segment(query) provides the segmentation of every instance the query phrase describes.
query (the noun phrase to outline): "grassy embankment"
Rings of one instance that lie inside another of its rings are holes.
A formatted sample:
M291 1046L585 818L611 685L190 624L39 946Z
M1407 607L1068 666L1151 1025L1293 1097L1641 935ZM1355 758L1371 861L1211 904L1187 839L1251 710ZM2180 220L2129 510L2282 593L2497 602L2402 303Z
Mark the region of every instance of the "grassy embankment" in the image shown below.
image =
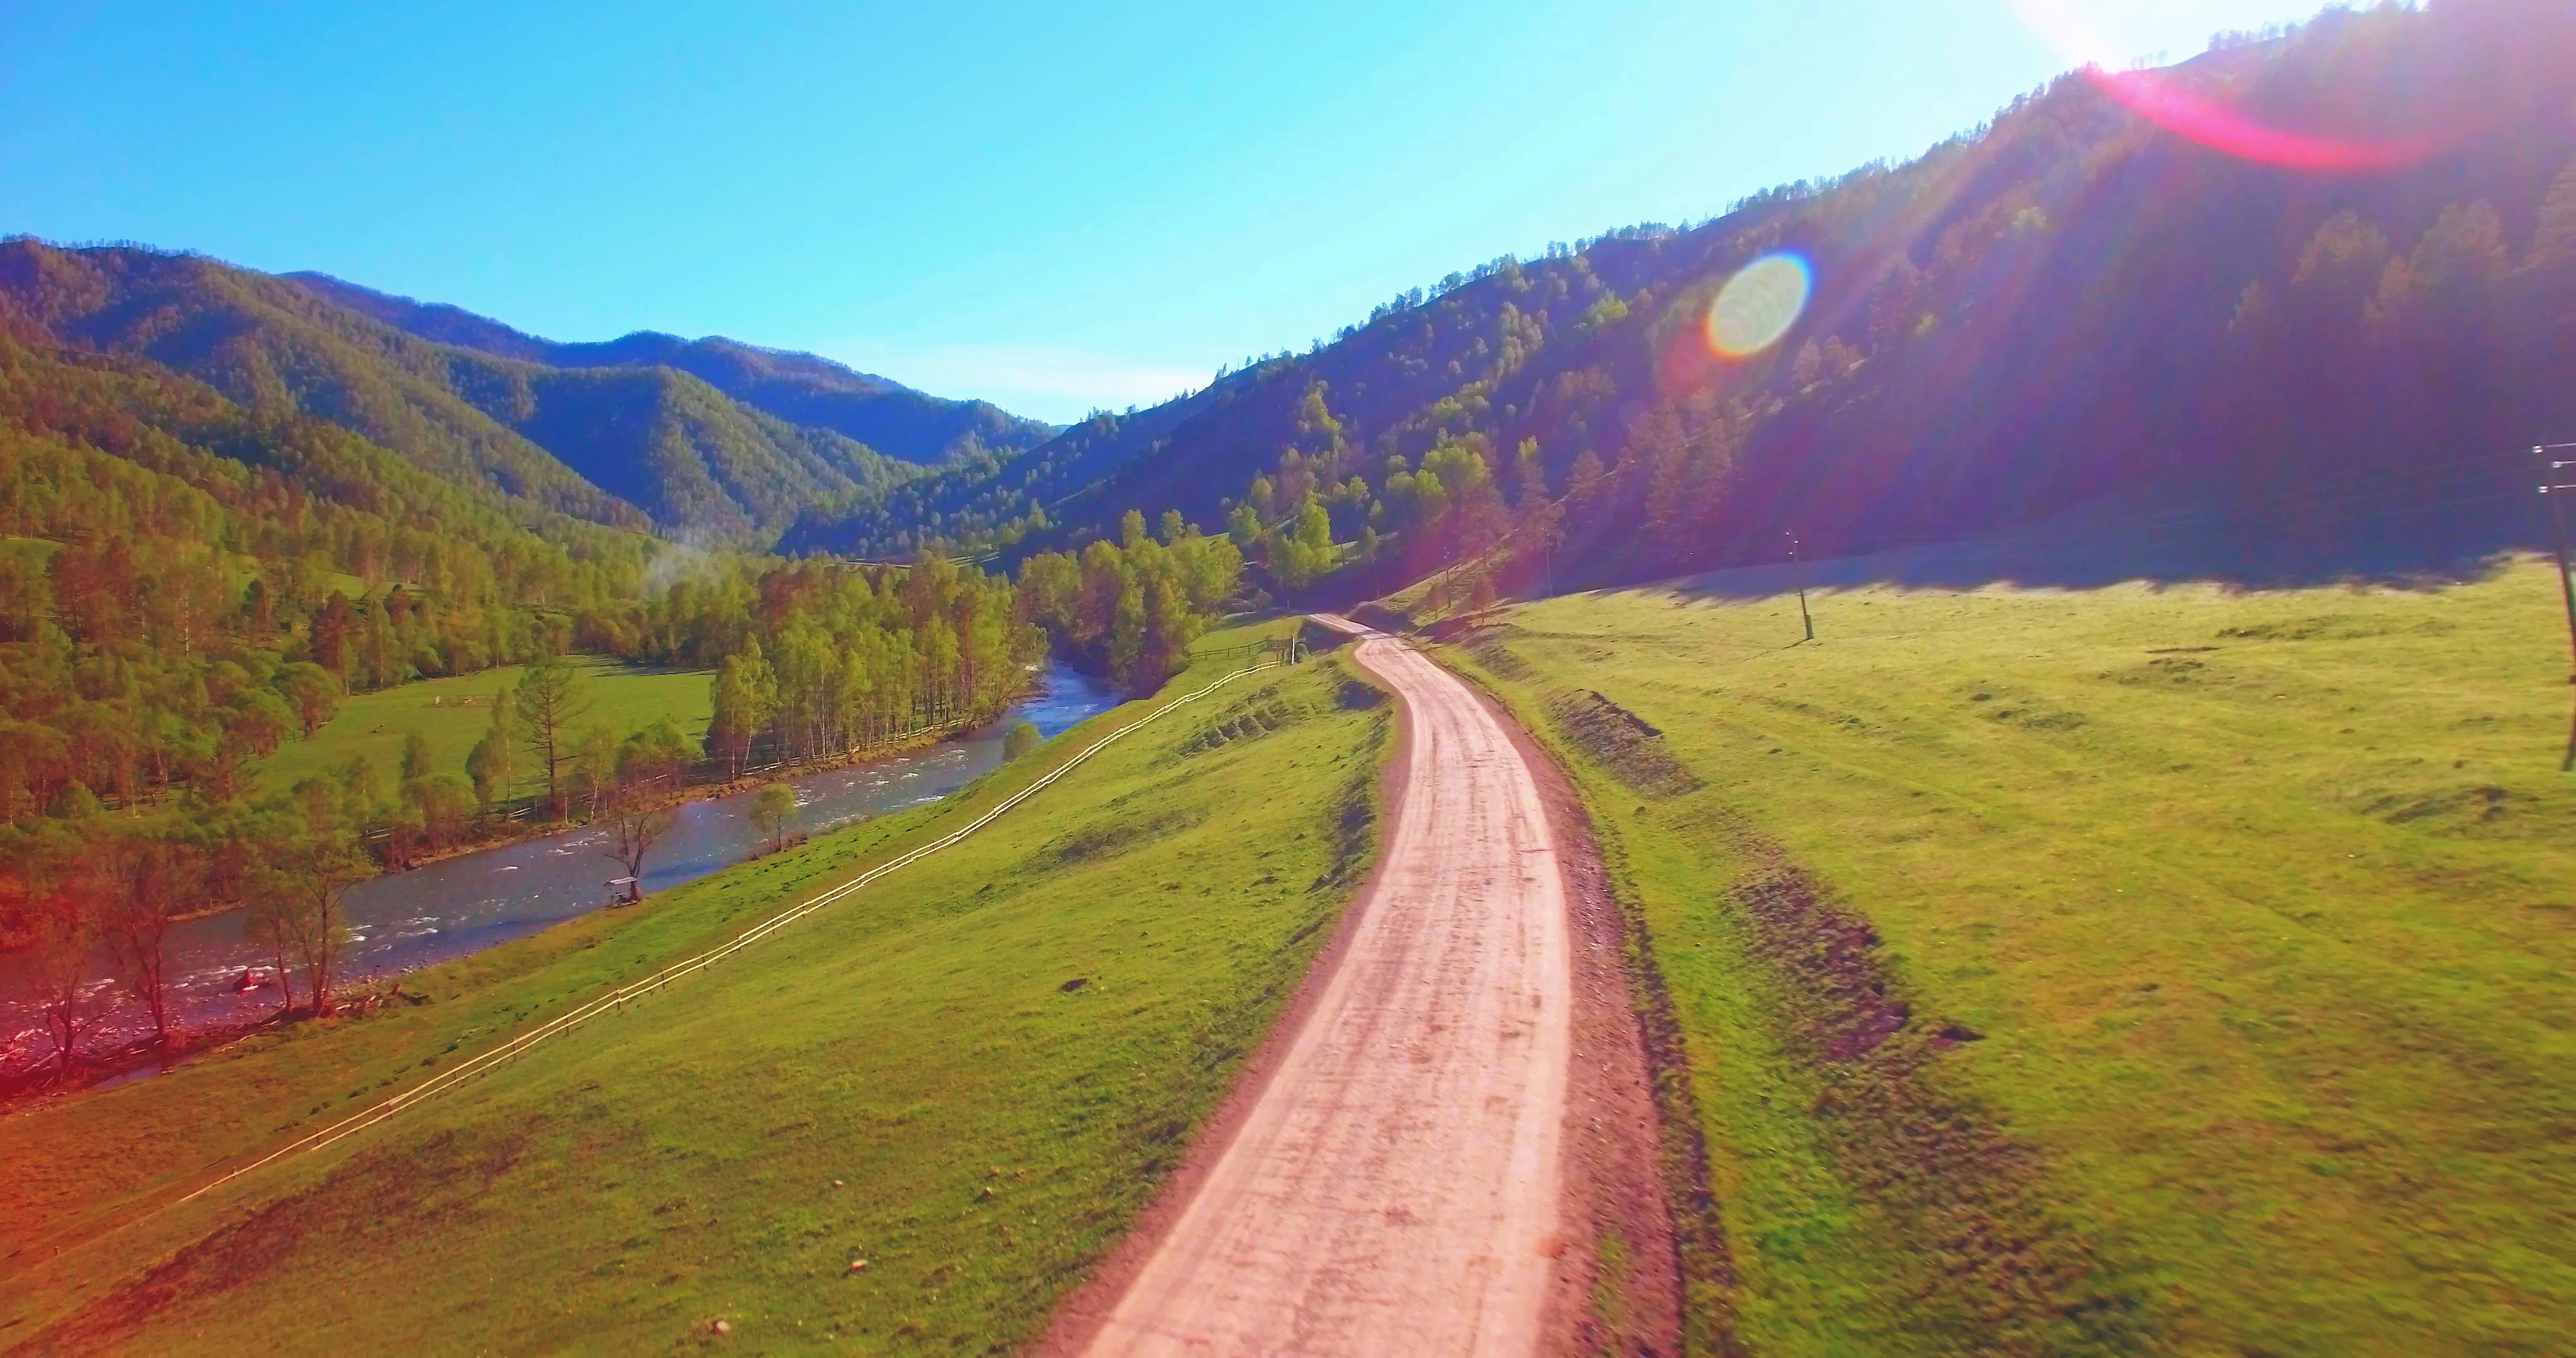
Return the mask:
M1501 610L1447 653L1493 686L1568 759L1672 996L1735 1280L1700 1286L1703 1334L1726 1316L1751 1354L2127 1351L2291 1355L2563 1353L2576 1317L2576 781L2557 773L2571 702L2554 571L2526 562L2485 581L2440 590L1850 590L1818 597L1820 641L1800 646L1795 599L1732 601L1645 588Z
M964 842L352 1141L57 1255L54 1242L136 1217L138 1206L351 1112L603 991L698 950L971 817L1155 703L1127 704L945 802L883 819L408 980L434 1000L384 1016L248 1042L163 1077L28 1108L0 1123L0 1350L649 1352L687 1343L721 1317L747 1350L980 1351L1026 1336L1140 1207L1260 1036L1345 902L1367 853L1386 711L1345 708L1339 662L1245 677L1116 745ZM1240 660L1203 664L1165 689L1164 700L1205 683ZM1240 629L1207 638L1211 651L1254 635Z
M463 776L468 753L490 728L492 695L519 682L524 667L510 666L458 677L417 681L343 699L334 717L309 739L292 739L253 767L264 791L282 792L303 778L331 773L355 756L366 757L387 789L398 779L405 737L415 729L427 738L435 770ZM587 681L589 721L605 722L623 735L668 715L693 742L702 738L713 707L709 673L634 667L592 657L575 657ZM541 778L519 789L543 791Z

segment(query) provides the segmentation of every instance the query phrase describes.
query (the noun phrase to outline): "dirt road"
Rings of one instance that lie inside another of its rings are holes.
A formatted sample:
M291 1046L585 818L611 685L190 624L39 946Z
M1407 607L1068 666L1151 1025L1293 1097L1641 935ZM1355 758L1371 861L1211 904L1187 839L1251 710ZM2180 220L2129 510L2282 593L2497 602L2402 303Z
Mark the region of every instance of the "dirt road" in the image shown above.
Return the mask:
M1369 632L1356 645L1356 659L1397 693L1410 723L1407 784L1382 848L1382 864L1336 968L1256 1103L1095 1333L1087 1352L1101 1354L1528 1354L1537 1346L1558 1240L1571 1006L1566 894L1541 793L1507 731L1463 683L1396 639Z

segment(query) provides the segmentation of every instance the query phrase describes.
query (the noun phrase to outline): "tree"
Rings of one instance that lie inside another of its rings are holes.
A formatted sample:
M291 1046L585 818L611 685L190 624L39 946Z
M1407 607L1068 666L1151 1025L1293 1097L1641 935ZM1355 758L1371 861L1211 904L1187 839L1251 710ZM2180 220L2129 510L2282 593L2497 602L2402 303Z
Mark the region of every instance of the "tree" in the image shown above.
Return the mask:
M100 816L104 809L97 797L84 782L74 779L65 784L55 800L50 812L55 818L76 823Z
M747 641L741 651L724 659L713 682L712 712L706 742L708 753L730 764L731 776L741 777L754 739L769 726L777 710L776 682L757 641Z
M1284 590L1292 593L1304 589L1314 578L1330 569L1334 556L1328 512L1320 498L1309 494L1300 508L1292 534L1283 535L1273 556L1272 573Z
M1601 460L1593 450L1587 447L1579 453L1569 472L1569 490L1578 507L1588 507L1606 477L1606 471Z
M860 746L875 708L879 685L867 658L878 649L874 646L854 646L842 656L834 693L834 721L845 753Z
M1155 579L1144 592L1144 634L1136 673L1130 683L1140 693L1160 686L1167 678L1188 666L1191 644L1199 634L1201 619L1189 609L1177 586L1169 579Z
M1146 620L1143 591L1130 579L1117 598L1116 609L1108 640L1108 661L1112 675L1123 682L1136 680L1144 650Z
M441 852L463 836L468 808L475 796L475 789L464 779L450 773L437 773L404 783L404 795L417 819L432 852Z
M1228 534L1239 551L1249 552L1263 535L1263 526L1258 512L1249 502L1236 505L1228 519Z
M260 826L259 836L251 846L246 885L249 897L244 919L245 936L269 956L272 972L281 993L280 1020L291 1016L295 1007L291 965L299 949L299 898L291 892L274 890L268 878L272 844L280 842L274 837L292 833L286 826L273 822Z
M604 814L609 829L607 854L626 869L626 901L630 904L643 900L644 863L652 847L662 839L676 822L676 811L671 805L657 801L646 788L634 782L621 782L613 791Z
M1022 721L1013 724L1006 733L1003 745L1003 759L1007 762L1014 762L1035 751L1043 741L1038 729L1031 723Z
M21 956L21 969L35 996L61 1072L68 1073L79 1061L78 1044L105 1013L94 997L93 964L100 948L101 922L97 900L84 876L77 841L37 852L0 886L1 943Z
M469 754L466 767L479 803L488 810L493 803L508 796L514 781L512 753L517 741L515 697L510 690L502 689L495 694L492 721L486 733Z
M414 729L406 734L400 765L400 779L406 782L427 778L433 771L430 747L426 737L421 731Z
M105 940L128 990L143 1004L153 1023L156 1041L166 1045L170 1035L167 940L171 928L203 889L203 860L189 845L154 832L128 828L107 838L98 864L107 887L102 921Z
M530 665L524 673L515 693L520 741L535 765L545 771L548 804L556 819L561 820L567 810L562 795L563 771L574 755L573 731L588 710L587 691L579 672L557 657L547 656Z
M352 824L373 820L381 813L382 791L371 761L363 753L352 757L335 768L333 774L341 789L340 814Z
M261 904L251 919L255 931L280 959L280 984L292 1012L292 992L286 981L286 963L302 963L313 1014L324 1017L334 1012L335 965L348 939L342 908L347 889L371 875L371 867L347 830L333 824L314 825L308 815L305 825L283 818L271 822L261 842L251 885Z
M1087 650L1103 643L1114 626L1122 592L1129 586L1129 571L1117 546L1104 541L1095 541L1084 548L1080 558L1080 587L1076 600L1074 620L1065 639L1077 650Z
M244 688L233 697L224 710L222 721L226 737L247 754L264 757L275 752L281 745L290 727L300 725L297 713L277 691L264 687Z
M621 741L614 729L604 722L593 722L584 727L573 742L574 772L589 801L588 816L594 818L601 814L604 802L612 793L616 778Z
M1546 500L1547 489L1538 440L1534 438L1523 438L1518 445L1513 462L1514 508L1526 515Z
M750 812L754 824L771 842L772 853L783 849L786 830L793 820L797 804L792 788L782 783L771 783L761 788L754 798Z
M962 653L957 633L945 618L933 616L919 633L917 643L923 666L924 688L929 707L929 719L936 724L952 714Z
M690 745L675 723L666 716L627 737L618 751L617 776L622 784L659 791L675 791L679 779L691 761Z
M275 686L292 707L304 735L309 738L328 722L335 713L340 686L330 671L309 661L289 665L281 671Z

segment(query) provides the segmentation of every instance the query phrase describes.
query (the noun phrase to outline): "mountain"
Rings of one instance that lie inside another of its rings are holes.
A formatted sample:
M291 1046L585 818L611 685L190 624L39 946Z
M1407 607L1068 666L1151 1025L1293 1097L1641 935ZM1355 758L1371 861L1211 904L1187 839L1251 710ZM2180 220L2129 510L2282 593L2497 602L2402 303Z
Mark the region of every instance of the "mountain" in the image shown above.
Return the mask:
M809 354L760 348L717 336L694 340L645 330L600 343L562 343L539 338L449 304L424 303L367 289L315 271L283 275L325 299L423 338L501 357L561 368L665 367L690 374L740 402L789 423L831 430L890 457L923 465L985 451L1008 456L1047 441L1056 427L1011 414L983 401L946 400Z
M418 341L352 313L324 305L292 284L201 257L124 247L64 250L23 237L0 241L0 312L48 341L139 358L200 379L244 407L296 410L349 428L451 483L493 486L506 495L603 524L642 528L643 516L484 410L465 394L477 384L454 368L454 352Z
M67 250L17 238L0 244L0 310L50 338L90 349L140 357L204 380L241 405L292 409L343 425L455 483L489 485L539 506L606 524L749 547L765 547L805 505L887 488L918 473L833 429L798 425L737 402L693 375L662 366L561 368L425 340L321 297L305 286L198 257L124 247Z
M1127 418L1099 417L1017 457L809 511L781 539L790 548L882 552L927 536L1030 550L1112 533L1127 509L1215 523L1248 502L1275 581L1300 584L1316 558L1337 558L1348 587L1384 587L1511 539L1523 570L1542 536L1557 542L1557 580L1615 580L1778 556L1789 531L1827 552L2008 531L2082 507L2148 506L2229 517L2267 540L2328 542L2363 534L2496 543L2529 529L2525 449L2576 430L2576 61L2576 9L2454 0L2425 9L2335 10L2281 38L2232 42L2161 72L2069 74L1915 161L1771 190L1695 228L1634 227L1526 262L1507 258L1398 298L1312 353L1270 357L1187 398ZM1814 287L1784 339L1747 357L1719 354L1707 337L1717 295L1755 259L1795 255ZM1323 515L1293 564L1289 532L1310 494Z

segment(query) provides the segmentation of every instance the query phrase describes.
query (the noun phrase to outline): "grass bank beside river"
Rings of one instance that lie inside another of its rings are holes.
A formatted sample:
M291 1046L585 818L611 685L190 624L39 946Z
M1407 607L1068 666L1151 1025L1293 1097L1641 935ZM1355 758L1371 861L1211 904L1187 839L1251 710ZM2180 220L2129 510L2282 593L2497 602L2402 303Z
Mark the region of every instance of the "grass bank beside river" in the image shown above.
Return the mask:
M317 1353L358 1347L634 1351L683 1344L718 1319L760 1350L981 1347L1028 1334L1154 1191L1326 937L1371 849L1368 817L1387 715L1343 706L1337 661L1240 679L1116 745L963 842L365 1134L154 1217L144 1212L226 1168L351 1112L967 822L1090 742L1234 667L1208 662L942 802L864 825L417 976L430 1003L248 1042L156 1079L33 1106L0 1119L0 1219L0 1347L74 1353L122 1346ZM1238 628L1202 640L1209 652L1255 636Z

